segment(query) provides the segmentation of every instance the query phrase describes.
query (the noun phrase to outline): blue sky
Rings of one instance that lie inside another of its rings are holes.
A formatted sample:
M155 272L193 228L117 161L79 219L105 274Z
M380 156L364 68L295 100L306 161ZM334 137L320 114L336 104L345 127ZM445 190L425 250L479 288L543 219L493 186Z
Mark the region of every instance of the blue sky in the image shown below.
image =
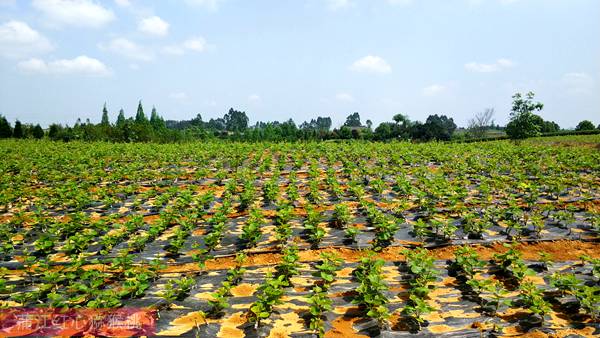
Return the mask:
M363 120L370 119L376 124L390 119L396 113L408 114L411 119L423 121L430 114L448 114L461 126L477 112L489 107L496 108L496 122L507 122L512 93L533 90L545 105L542 116L569 129L585 118L600 124L600 0L205 0L166 0L158 1L124 0L0 0L0 112L12 121L73 124L77 117L98 122L103 102L107 103L113 121L122 106L128 116L134 115L137 102L141 98L148 112L154 104L166 119L188 119L200 112L205 120L221 116L231 107L246 111L252 123L258 120L283 120L291 117L298 123L319 116L331 116L337 127L350 112L359 111Z

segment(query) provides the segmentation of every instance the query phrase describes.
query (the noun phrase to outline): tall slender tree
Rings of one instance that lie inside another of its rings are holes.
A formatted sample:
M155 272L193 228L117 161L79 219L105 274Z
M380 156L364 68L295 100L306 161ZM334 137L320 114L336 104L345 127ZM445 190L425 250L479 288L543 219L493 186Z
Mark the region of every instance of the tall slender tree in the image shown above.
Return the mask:
M124 110L121 108L118 115L116 122L116 126L120 128L124 126L126 122L125 113L124 115Z
M0 115L0 138L10 138L12 135L12 128L10 124L4 116Z
M135 118L135 122L138 123L144 123L148 121L146 116L145 116L141 100L140 100L138 104L137 110Z
M18 119L15 123L15 126L13 132L13 137L16 138L23 138L24 136L23 128L22 124Z
M165 123L161 116L157 113L157 111L155 107L154 106L151 113L150 122L150 123L153 128L153 129L157 130L165 127Z
M32 131L33 138L40 139L44 137L44 132L42 128L39 124L36 124Z
M108 112L107 107L105 102L103 108L102 112L101 125L104 126L109 126L110 124L109 118L108 116Z

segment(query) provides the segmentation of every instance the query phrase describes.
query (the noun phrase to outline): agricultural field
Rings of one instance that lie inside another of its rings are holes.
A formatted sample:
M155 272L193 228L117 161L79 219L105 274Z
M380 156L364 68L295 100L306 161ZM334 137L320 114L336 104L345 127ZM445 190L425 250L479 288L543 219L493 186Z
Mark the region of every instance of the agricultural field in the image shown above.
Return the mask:
M155 315L149 322L158 336L291 337L453 336L462 337L533 335L537 336L600 336L600 135L530 139L519 144L503 141L466 144L436 143L241 143L219 142L160 145L29 141L0 141L0 305L4 308L114 308L151 309ZM16 333L0 315L0 337ZM136 330L124 330L101 335L136 336ZM26 334L41 335L33 329Z

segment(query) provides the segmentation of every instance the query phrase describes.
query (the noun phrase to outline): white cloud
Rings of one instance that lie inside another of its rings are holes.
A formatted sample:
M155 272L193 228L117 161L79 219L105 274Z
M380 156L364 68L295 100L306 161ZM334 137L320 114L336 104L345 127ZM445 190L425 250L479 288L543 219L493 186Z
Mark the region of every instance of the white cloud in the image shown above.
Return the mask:
M381 74L390 73L392 69L390 65L382 58L378 56L368 55L354 62L350 67L351 71L362 72L379 73Z
M150 61L154 60L154 53L139 45L132 41L128 40L124 38L115 38L105 44L99 44L98 46L100 49L108 51L122 56L132 60L141 61Z
M35 30L30 27L27 23L19 21L13 20L0 25L0 55L7 57L23 57L47 52L53 49L52 44L45 37Z
M334 10L338 10L347 8L352 6L354 4L349 0L326 0L328 4L329 9Z
M422 90L423 95L428 96L435 96L444 92L447 90L447 87L443 85L439 84L434 84L427 87L423 88L423 92Z
M152 52L125 38L115 38L107 44L99 44L99 49L106 50L133 60L144 61L150 61L154 59L154 55Z
M179 44L166 46L162 48L162 52L166 54L175 55L183 55L187 51L198 52L202 52L207 51L210 47L204 38L199 36L197 37L192 37L186 40Z
M355 99L351 94L343 92L339 92L341 93L336 94L335 99L342 102L354 102L355 100Z
M139 21L138 26L138 30L143 33L154 36L163 37L167 35L169 30L169 23L157 16L152 16L143 19Z
M118 6L123 7L129 7L131 6L131 2L128 0L114 0L114 1Z
M497 62L498 66L505 68L509 68L514 66L514 62L508 59L498 59Z
M184 48L192 51L201 52L205 51L207 49L207 45L205 39L201 37L193 37L184 41L183 46Z
M38 58L34 58L18 63L18 68L26 72L32 73L49 74L80 74L94 76L107 76L111 74L110 70L107 66L97 59L83 55L72 59L61 59L48 62Z
M585 73L577 72L573 72L564 74L561 81L564 86L569 94L590 94L594 92L594 88L595 82L593 78L589 75Z
M188 98L187 94L184 92L173 92L175 93L171 93L169 96L171 99L180 101L185 100Z
M43 13L50 24L61 25L67 25L81 27L101 27L115 19L113 12L105 8L101 5L91 0L33 0L32 5L34 8Z
M222 0L186 0L187 3L194 6L203 7L210 10L217 10L219 6L219 4L224 1Z
M258 102L262 99L261 98L258 94L252 94L248 96L248 100L252 102Z
M508 59L502 59L498 59L495 63L489 64L480 63L472 62L465 64L465 69L472 72L488 73L495 72L510 68L514 66L514 62Z

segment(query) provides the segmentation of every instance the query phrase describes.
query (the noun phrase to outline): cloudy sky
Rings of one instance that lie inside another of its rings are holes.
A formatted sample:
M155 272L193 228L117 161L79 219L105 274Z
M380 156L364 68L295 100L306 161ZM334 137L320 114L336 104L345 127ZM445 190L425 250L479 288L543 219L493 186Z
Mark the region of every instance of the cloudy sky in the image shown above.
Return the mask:
M533 90L545 105L542 117L558 122L563 127L574 127L580 120L589 119L600 124L600 1L594 0L172 0L151 1L131 0L0 0L0 112L12 121L73 124L77 117L99 121L102 105L106 102L114 120L121 106L130 116L141 98L148 111L153 104L166 119L188 119L200 112L204 119L221 116L230 107L247 111L251 121L293 118L298 123L317 116L331 116L338 126L350 112L359 111L364 121L370 119L377 123L388 120L396 113L406 113L414 120L423 120L430 114L448 114L461 126L475 113L489 107L496 108L496 120L502 124L507 121L512 93Z

